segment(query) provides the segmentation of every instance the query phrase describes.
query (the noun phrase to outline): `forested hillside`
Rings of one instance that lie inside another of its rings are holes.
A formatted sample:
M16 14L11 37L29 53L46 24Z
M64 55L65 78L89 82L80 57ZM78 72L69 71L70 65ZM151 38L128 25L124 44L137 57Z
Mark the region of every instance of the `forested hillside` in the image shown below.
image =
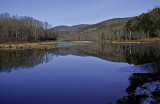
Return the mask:
M127 40L131 40L129 39L133 40L138 39L145 38L160 37L160 8L154 8L153 10L147 13L144 13L139 16L138 16L133 19L128 21L124 28L125 32L123 33L126 34L123 38Z
M60 39L69 40L116 40L121 39L121 36L123 32L123 28L127 22L129 20L133 18L114 18L116 19L112 19L96 24L87 26L83 28L76 30L60 32Z
M3 13L5 14L0 14L0 42L13 42L18 41L25 42L23 41L28 42L38 41L45 40L56 40L58 36L58 30L57 32L56 28L50 29L48 28L52 28L51 25L46 22L42 22L35 19L31 17L23 16L19 16L15 15L11 16L10 15L9 13Z
M146 38L159 37L160 35L160 9L158 6L151 11L150 12L141 14L140 16L127 18L118 18L112 19L96 24L84 27L77 30L67 31L60 32L60 38L58 39L65 40L96 40L100 41L111 40L127 40L127 41L140 39L142 38Z

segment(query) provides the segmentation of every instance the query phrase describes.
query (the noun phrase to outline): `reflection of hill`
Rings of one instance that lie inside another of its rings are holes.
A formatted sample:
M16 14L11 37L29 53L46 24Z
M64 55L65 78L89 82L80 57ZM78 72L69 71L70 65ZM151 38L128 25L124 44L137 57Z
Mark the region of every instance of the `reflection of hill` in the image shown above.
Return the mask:
M136 48L135 45L131 45L127 46L127 45L124 46L120 44L116 44L102 43L95 43L85 46L76 46L65 48L63 48L59 49L59 55L64 55L71 54L81 56L88 55L98 57L102 59L109 60L107 61L120 62L126 62L130 64L134 64L137 65L149 63L156 62L160 62L160 49L154 46L150 46L136 45Z
M85 53L89 55L95 56L109 61L118 62L126 62L126 61L123 55L123 46L119 44L115 44L99 43L94 43L96 44L92 44L85 47L81 49L80 50Z
M79 49L80 46L75 46L71 47L59 48L58 55L64 56L66 55L70 55L83 56L87 56L85 54L80 52ZM82 45L82 47L83 47L83 46Z
M91 44L83 48L78 49L82 52L86 53L86 54L95 56L109 61L118 62L126 62L130 64L134 64L137 65L149 63L156 62L160 62L160 49L156 47L152 46L148 46L138 45L137 47L129 46L124 46L120 44L115 44L99 43L94 43L96 44Z
M95 44L92 44L84 46L75 46L63 48L59 48L58 54L61 55L68 55L70 54L80 56L93 56L104 59L109 61L118 62L126 62L124 56L121 54L123 54L123 50L119 50L124 46L115 44L98 43L93 43Z
M93 43L95 44L92 44L84 46L75 46L62 48L58 48L47 50L28 50L8 51L0 51L0 71L4 72L9 72L13 69L24 68L28 68L33 67L39 64L50 61L53 57L53 55L61 55L63 56L73 54L71 55L84 56L93 56L106 60L116 62L126 62L130 64L140 65L143 64L155 62L160 62L160 57L159 48L155 49L155 47L144 46L140 47L140 46L133 47L132 45L128 46L124 46L120 44L99 43L98 43Z
M122 45L110 44L99 43L95 43L93 44L92 44L84 46L76 46L63 48L59 48L58 55L68 55L70 54L80 56L93 56L103 59L110 61L117 62L126 62L125 59L122 54L124 53L120 51L123 51L118 49L121 49L117 47L123 47Z

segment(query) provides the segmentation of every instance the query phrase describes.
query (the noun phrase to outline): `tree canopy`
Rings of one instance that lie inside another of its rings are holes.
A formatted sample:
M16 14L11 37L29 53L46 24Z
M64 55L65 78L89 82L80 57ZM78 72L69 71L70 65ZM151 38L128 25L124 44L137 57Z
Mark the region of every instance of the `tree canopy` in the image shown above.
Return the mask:
M124 28L127 34L129 35L131 31L132 33L131 35L132 39L148 38L156 37L160 37L160 8L156 7L158 8L154 8L151 12L141 14L140 16L136 17L135 18L135 19L130 20L126 23L125 28Z

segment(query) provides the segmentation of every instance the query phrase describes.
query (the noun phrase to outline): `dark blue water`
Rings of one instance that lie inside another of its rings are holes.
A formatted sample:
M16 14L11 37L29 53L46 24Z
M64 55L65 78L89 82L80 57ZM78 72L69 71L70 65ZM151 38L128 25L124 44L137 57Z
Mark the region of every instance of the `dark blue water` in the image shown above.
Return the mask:
M58 54L50 53L56 50L40 51L32 51L30 50L26 52L22 51L16 53L12 51L12 57L11 54L8 60L7 58L8 64L3 63L4 59L1 59L0 85L0 104L106 104L111 103L116 104L117 100L123 97L128 95L125 90L129 85L129 78L132 74L132 71L128 70L131 68L135 68L133 64L129 64L126 62L117 62L104 59L94 56L93 53L90 56L88 53L84 55L77 55L70 54L70 51L74 52L75 48L70 50L65 49L61 48L63 49L58 49ZM62 54L65 50L69 54ZM43 56L37 52L44 53ZM28 56L25 59L22 55ZM6 52L0 54L6 55ZM78 47L77 50L83 47ZM82 51L78 53L82 54ZM21 63L23 59L24 63ZM16 56L13 58L14 54ZM110 57L114 57L113 55ZM105 56L106 58L109 56Z

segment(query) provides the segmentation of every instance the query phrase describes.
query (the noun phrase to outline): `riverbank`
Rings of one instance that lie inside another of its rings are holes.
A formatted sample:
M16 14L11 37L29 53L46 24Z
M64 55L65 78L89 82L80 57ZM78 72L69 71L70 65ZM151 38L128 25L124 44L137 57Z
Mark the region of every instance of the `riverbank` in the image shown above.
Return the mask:
M146 38L142 39L135 40L127 41L111 41L111 43L118 44L124 43L129 44L143 44L156 45L160 45L160 38Z
M50 49L58 47L55 45L51 45L49 44L60 43L65 43L80 44L88 43L91 41L45 41L43 42L29 43L6 43L0 44L0 49L3 50L11 50L9 49L14 50L18 50L33 49Z

